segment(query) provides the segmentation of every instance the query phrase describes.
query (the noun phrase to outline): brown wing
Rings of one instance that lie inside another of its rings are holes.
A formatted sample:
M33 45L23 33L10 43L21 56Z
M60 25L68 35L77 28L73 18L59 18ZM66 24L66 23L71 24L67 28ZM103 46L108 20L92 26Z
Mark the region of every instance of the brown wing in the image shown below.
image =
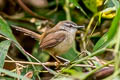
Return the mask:
M61 42L65 39L65 34L63 33L51 33L49 34L41 41L40 48L45 49L46 48L50 48L55 46Z

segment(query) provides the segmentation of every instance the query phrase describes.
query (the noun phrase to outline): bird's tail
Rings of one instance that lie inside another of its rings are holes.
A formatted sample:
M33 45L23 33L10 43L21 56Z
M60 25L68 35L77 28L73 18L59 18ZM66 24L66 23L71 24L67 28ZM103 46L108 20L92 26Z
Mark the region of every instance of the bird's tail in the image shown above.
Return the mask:
M23 32L24 34L36 39L37 40L39 40L40 42L41 36L41 35L30 30L23 28L13 25L11 25L12 27L19 31Z

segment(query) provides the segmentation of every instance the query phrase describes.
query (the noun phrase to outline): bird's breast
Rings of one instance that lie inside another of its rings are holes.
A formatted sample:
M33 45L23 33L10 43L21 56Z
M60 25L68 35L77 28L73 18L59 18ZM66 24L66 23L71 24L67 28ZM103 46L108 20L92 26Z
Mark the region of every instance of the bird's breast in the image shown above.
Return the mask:
M70 33L66 32L66 34L65 32L66 36L64 40L59 44L57 46L53 47L53 50L51 51L54 51L55 55L60 55L67 52L72 46L73 43L75 38L75 35L74 35Z

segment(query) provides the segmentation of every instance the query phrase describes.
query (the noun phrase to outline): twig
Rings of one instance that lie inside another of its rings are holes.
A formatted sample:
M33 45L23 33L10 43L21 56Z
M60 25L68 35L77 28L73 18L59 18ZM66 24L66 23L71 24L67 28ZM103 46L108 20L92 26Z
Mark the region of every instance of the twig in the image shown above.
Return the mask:
M54 76L56 73L57 72L52 73L50 70L52 69L50 69L43 64L43 63L33 56L27 52L26 52L22 46L18 44L16 44L20 46L18 47L20 47L22 52L26 54L24 55L26 55L32 58L41 64L45 69L49 71L49 73L53 74ZM33 65L33 64L32 63L32 65Z
M48 20L48 19L42 16L39 16L39 15L35 13L26 6L22 1L23 0L17 0L18 4L27 12L33 16L40 19L44 20Z
M33 64L34 65L42 65L42 64L46 66L56 66L56 62L51 62L41 63L33 62L21 61L15 61L5 60L5 62L10 63L18 63L31 65ZM61 63L60 65L62 65Z
M64 61L69 62L71 61L69 60L59 56L55 56L58 58Z
M7 55L7 56L11 61L15 61L15 60L11 58L11 57ZM19 66L24 67L24 66L18 63L17 63Z
M20 71L18 63L16 63L16 73L19 75L21 75L21 71ZM17 80L20 80L18 77Z
M82 42L83 40L83 48L86 49L86 41L87 35L89 31L94 20L95 16L93 16L90 21L88 25L84 36Z
M33 62L21 61L15 61L5 60L5 62L10 63L18 63L22 64L35 65L42 65L42 64L46 66L57 66L57 62L49 62L41 63ZM74 66L81 67L89 67L96 68L96 66L86 65L82 64L78 64ZM60 66L67 66L64 64L60 64Z

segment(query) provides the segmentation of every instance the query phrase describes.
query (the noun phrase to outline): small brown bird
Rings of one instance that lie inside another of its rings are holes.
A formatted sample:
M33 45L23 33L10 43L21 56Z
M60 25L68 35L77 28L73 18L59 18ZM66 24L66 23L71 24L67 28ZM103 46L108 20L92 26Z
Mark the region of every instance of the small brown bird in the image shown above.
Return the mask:
M71 21L60 21L56 26L46 31L41 35L26 29L14 26L13 27L20 31L25 33L35 38L40 41L40 49L42 49L49 52L52 57L56 59L57 62L61 62L54 56L59 55L60 55L66 52L71 48L73 43L75 39L75 35L78 28L82 28L85 26L79 26L75 23Z

